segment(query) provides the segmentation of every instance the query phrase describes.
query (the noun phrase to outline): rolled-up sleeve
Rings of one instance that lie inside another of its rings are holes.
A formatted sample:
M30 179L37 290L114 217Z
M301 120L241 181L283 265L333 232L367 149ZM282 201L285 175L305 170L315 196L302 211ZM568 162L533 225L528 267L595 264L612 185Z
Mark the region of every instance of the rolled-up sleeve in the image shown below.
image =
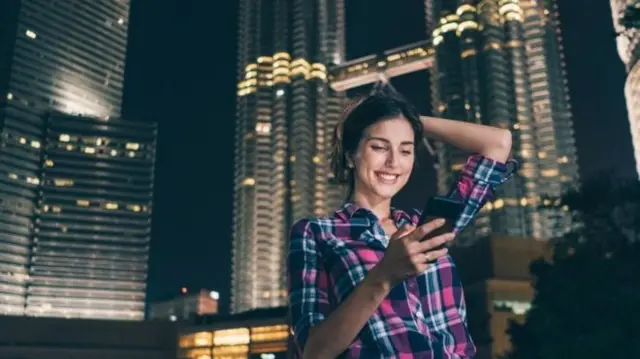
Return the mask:
M328 294L328 278L324 266L324 260L318 247L317 236L314 230L315 225L309 220L305 219L297 222L292 228L290 236L289 250L287 263L289 306L291 318L295 339L300 350L304 349L308 336L309 329L323 320L330 311L330 306Z
M506 164L481 155L474 155L469 157L458 178L450 190L449 197L456 200L465 202L465 209L462 215L458 219L454 227L454 231L459 232L467 226L473 219L486 202L493 198L496 187L509 179L517 169L518 165L514 160L509 160Z

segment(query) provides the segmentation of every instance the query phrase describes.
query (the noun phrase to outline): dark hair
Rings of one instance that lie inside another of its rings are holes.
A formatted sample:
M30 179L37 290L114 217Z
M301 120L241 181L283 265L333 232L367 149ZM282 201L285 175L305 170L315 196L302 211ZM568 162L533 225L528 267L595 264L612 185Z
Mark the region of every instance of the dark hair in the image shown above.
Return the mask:
M418 157L422 153L424 132L422 123L418 112L403 96L388 85L376 86L372 93L367 96L359 98L346 107L343 117L334 130L331 157L331 168L334 178L334 182L347 185L347 200L351 199L354 191L355 181L355 175L354 168L349 168L347 158L354 155L367 128L380 121L387 120L395 117L402 116L408 121L414 132L415 153Z

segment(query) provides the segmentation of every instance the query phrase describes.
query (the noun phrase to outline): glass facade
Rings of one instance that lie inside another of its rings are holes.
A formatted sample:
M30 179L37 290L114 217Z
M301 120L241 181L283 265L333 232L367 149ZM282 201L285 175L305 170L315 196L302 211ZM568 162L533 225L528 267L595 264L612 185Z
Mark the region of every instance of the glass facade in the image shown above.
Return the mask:
M75 1L9 0L0 2L0 304L0 314L97 318L142 319L145 287L156 132L155 125L130 124L112 119L120 116L130 6L128 0L89 2Z
M38 199L38 208L30 264L30 279L27 291L26 314L36 316L99 318L143 320L151 223L151 215L156 139L156 129L154 124L97 119L59 114L54 114L46 118L46 132L43 146L41 182Z
M341 115L344 95L331 89L327 81L327 68L330 63L341 63L344 58L344 5L342 0L336 0L314 3L305 0L264 2L252 0L241 0L239 10L237 111L236 116L232 291L231 304L234 313L259 308L283 306L287 303L285 266L288 231L295 220L311 215L322 215L336 208L342 199L342 190L330 184L328 155L330 148L331 131Z

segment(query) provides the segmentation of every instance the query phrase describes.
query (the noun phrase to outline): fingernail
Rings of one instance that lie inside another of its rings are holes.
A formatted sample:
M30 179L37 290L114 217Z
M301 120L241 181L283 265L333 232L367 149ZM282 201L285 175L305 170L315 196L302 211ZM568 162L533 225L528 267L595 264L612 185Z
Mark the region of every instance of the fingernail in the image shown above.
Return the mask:
M439 219L438 220L438 225L443 225L445 223L445 219L441 219L443 218Z

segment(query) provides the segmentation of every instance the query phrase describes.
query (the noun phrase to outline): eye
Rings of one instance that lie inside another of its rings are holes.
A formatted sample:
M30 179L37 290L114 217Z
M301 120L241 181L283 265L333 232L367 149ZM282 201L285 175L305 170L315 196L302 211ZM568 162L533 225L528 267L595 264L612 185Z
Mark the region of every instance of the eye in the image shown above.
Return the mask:
M377 145L371 145L371 147L374 151L378 152L382 152L387 150L387 148L383 146Z
M413 151L411 150L403 150L400 152L404 155L405 155L409 156L413 154Z

